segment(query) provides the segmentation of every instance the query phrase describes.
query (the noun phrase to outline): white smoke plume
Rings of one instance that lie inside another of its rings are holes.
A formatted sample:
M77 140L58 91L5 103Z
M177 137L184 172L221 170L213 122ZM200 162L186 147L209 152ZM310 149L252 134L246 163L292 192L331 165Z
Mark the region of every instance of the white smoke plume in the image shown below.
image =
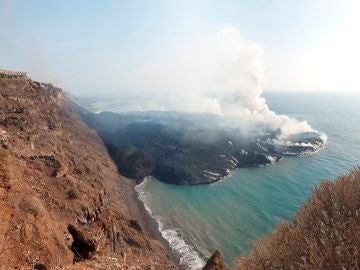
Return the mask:
M132 88L142 89L141 93L142 97L151 99L152 107L143 109L156 110L153 100L160 102L158 108L168 110L198 112L207 112L230 117L233 123L237 124L251 134L257 131L261 125L280 131L279 140L285 139L290 135L313 131L306 121L301 122L283 115L278 115L270 110L261 94L267 82L266 71L263 60L264 49L256 43L245 39L237 28L228 25L211 37L199 38L189 43L179 46L169 54L146 63L134 77L143 79Z

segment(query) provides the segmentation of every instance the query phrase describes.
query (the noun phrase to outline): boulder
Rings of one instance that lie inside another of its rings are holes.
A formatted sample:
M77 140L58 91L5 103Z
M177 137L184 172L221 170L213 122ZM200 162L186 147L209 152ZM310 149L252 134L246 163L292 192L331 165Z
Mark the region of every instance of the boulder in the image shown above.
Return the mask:
M208 260L206 264L203 269L204 270L226 270L225 266L224 265L223 259L219 250L216 250L213 254Z

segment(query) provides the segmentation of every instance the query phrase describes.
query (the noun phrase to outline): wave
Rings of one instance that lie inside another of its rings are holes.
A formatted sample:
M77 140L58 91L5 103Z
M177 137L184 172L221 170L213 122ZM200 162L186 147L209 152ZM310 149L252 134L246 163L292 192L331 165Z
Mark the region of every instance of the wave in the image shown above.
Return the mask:
M139 200L142 202L145 208L148 213L155 221L157 225L158 229L162 236L168 243L174 254L179 260L179 264L181 269L188 270L199 270L204 266L205 262L201 257L197 251L186 239L184 235L179 228L173 227L166 218L160 215L155 215L149 205L151 201L151 194L144 189L149 178L145 178L141 183L135 186L135 189L138 195Z

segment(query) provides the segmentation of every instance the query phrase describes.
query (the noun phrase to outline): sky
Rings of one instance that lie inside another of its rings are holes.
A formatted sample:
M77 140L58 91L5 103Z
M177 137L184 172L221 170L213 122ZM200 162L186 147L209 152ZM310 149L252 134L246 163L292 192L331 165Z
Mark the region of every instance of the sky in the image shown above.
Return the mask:
M218 86L209 78L220 77L224 80L232 77L215 74L214 63L219 63L219 58L213 57L214 54L228 57L215 48L218 37L224 32L231 32L238 47L248 51L240 55L242 60L248 61L250 54L257 54L253 59L261 70L261 86L266 90L289 91L360 91L358 74L360 39L360 0L221 0L154 0L104 1L80 0L76 1L34 0L0 0L0 68L26 71L36 80L52 82L77 95L85 96L102 95L126 95L130 93L162 93L177 88L177 93L191 89L206 87L212 91ZM252 76L254 69L251 65L251 69L239 77ZM249 64L241 67L248 68Z

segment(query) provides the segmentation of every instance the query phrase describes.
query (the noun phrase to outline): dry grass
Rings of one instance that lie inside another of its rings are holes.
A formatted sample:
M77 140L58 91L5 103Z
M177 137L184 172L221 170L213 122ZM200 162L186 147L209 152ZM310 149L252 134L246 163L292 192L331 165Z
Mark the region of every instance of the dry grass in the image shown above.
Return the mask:
M242 270L251 269L359 269L360 265L360 169L358 168L347 175L341 176L335 182L325 181L315 188L310 198L299 211L291 222L279 224L275 230L269 235L263 239L255 243L248 255L240 257L237 262L237 268Z

